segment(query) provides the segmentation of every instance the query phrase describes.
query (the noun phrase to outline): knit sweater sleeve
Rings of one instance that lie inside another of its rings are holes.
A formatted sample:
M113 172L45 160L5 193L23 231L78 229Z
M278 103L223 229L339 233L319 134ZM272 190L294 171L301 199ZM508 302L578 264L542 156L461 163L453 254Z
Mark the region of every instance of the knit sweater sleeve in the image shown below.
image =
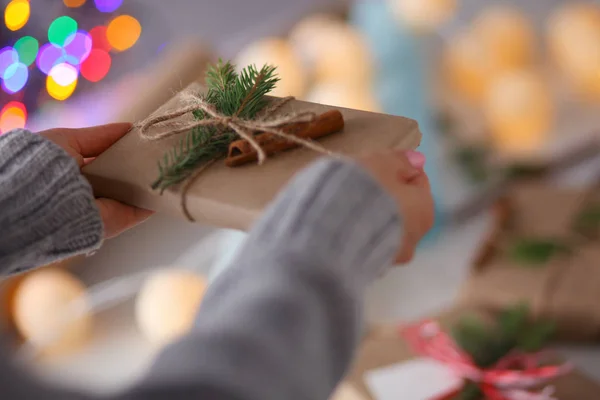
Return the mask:
M7 274L20 272L98 248L102 242L103 232L103 225L89 184L81 174L77 163L62 149L50 141L38 135L25 130L15 130L0 136L0 273Z

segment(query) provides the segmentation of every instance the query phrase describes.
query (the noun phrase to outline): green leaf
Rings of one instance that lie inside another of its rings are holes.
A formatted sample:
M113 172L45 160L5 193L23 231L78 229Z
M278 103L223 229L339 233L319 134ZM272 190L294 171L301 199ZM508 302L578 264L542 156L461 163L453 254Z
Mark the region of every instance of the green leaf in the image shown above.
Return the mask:
M529 306L525 303L521 303L502 312L498 317L498 322L500 333L505 339L516 340L526 328L528 324L529 312Z
M453 400L483 400L483 393L477 384L471 381L467 381L461 391Z
M600 234L600 203L594 203L590 204L578 213L575 218L573 225L573 229L578 233L590 239L597 238Z
M553 258L561 253L567 253L571 251L567 245L556 240L548 239L526 238L522 238L515 241L509 248L509 255L514 261L531 266L542 266Z
M461 348L475 359L479 357L482 352L489 346L490 340L490 331L478 317L474 316L466 316L457 323L452 330L452 334L458 346Z
M522 332L518 340L517 347L526 352L533 352L540 351L551 340L555 333L556 329L556 323L546 321L542 321L531 325L526 331Z

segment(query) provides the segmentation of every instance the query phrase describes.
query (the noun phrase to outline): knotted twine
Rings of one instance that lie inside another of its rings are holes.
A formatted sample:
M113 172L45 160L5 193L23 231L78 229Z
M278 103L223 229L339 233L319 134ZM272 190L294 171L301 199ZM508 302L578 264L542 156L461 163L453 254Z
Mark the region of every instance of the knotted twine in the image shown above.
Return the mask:
M275 118L276 113L285 105L294 99L294 97L287 97L275 101L256 118L251 120L239 118L239 114L245 106L249 96L244 100L234 115L230 116L222 114L202 97L187 89L178 96L185 105L178 109L163 114L151 116L137 125L142 138L149 141L160 141L189 131L195 128L212 126L219 130L219 134L227 130L232 130L249 143L257 153L259 166L267 160L267 155L254 136L254 132L269 133L291 142L325 155L336 157L341 156L329 150L317 143L286 133L283 129L286 125L313 122L317 119L317 114L309 111L297 113L291 113ZM213 164L217 159L215 158L198 167L194 173L184 181L181 191L180 205L183 213L191 222L195 221L187 207L187 193L203 171ZM208 118L186 122L175 121L176 119L194 111L202 111ZM159 124L168 129L163 132L150 134L149 129Z

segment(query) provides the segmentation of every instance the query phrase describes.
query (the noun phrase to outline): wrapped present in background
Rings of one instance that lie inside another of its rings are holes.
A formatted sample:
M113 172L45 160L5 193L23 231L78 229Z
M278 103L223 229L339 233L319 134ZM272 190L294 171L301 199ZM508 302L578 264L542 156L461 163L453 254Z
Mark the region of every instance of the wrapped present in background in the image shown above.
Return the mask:
M533 316L548 318L556 321L559 339L579 340L600 340L600 313L598 308L600 280L598 265L600 261L600 195L595 187L587 189L563 189L541 184L525 183L516 187L496 204L494 224L490 235L476 259L471 273L461 291L460 300L463 304L497 311L516 301L526 300L530 305Z
M512 400L530 398L569 400L594 399L600 395L600 386L576 370L571 369L570 365L545 351L540 353L552 331L552 325L545 322L532 323L527 321L527 306L513 306L505 311L498 320L483 312L468 308L457 308L426 321L402 328L393 326L374 328L364 340L359 351L353 368L346 381L346 392L349 399L355 398L363 400L393 400L399 398L406 400L452 400L461 399L478 400L491 399Z

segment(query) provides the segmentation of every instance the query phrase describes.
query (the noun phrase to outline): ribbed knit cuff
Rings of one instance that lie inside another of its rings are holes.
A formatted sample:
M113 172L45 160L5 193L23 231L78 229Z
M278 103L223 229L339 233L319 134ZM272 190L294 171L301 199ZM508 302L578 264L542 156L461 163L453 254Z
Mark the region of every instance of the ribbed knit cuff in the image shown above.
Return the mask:
M337 268L348 284L363 286L374 280L392 265L400 244L402 227L396 203L365 170L353 162L327 159L318 162L297 176L273 204L254 231L252 240L258 240L263 248L268 247L270 251L285 258L306 252L311 253L311 259L320 260L325 268Z
M1 272L8 273L20 272L33 267L50 263L79 254L95 250L101 245L103 236L103 226L89 183L81 174L76 161L57 145L39 135L23 130L16 130L0 136L0 228L0 264Z

